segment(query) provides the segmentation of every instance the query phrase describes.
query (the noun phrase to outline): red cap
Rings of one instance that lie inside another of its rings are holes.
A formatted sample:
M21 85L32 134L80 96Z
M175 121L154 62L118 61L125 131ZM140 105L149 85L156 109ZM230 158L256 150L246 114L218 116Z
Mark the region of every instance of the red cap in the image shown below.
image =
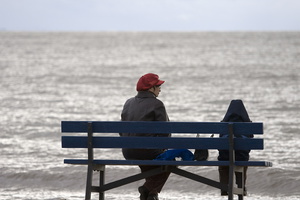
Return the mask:
M155 74L151 73L149 73L144 75L138 80L136 88L137 91L145 91L153 87L154 86L162 85L165 81L159 80L159 76Z

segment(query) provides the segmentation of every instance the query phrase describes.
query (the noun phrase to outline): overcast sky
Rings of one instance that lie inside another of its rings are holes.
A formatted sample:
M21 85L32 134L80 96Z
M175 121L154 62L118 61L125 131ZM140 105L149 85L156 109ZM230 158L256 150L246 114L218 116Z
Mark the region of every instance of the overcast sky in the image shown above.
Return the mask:
M0 0L0 30L15 31L300 31L300 0Z

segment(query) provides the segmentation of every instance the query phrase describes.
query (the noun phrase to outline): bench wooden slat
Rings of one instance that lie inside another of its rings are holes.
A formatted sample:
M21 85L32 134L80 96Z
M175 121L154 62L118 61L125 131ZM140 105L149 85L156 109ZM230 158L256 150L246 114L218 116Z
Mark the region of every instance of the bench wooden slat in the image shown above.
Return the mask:
M163 137L93 137L93 148L134 148L141 149L145 148L154 149L166 148L171 149L171 148L178 149L224 149L225 147L229 148L229 143L228 138L189 138ZM255 139L239 138L235 138L234 141L235 145L234 146L235 150L244 150L259 149L263 149L263 139ZM88 137L84 136L62 136L62 148L87 148Z
M195 133L210 134L214 133L219 134L228 134L228 122L164 122L155 122L155 126L153 126L153 122L141 121L137 122L127 121L113 121L102 122L92 121L93 133L117 133L121 132L126 133ZM236 136L241 134L245 135L254 134L263 134L263 123L234 123L234 132ZM62 121L62 132L70 132L74 133L87 132L87 121Z
M150 160L97 160L97 159L93 161L94 164L103 165L160 165L191 166L228 166L230 165L229 161L180 161ZM235 165L240 166L272 166L272 163L264 161L235 161ZM88 160L86 159L65 159L64 162L66 164L87 165L88 164Z

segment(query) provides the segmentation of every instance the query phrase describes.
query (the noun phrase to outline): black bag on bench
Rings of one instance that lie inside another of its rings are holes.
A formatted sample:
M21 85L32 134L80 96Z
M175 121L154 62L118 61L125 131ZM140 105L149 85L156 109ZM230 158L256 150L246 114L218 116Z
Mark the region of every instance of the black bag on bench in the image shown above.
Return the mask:
M194 154L194 160L201 161L206 161L208 159L209 155L208 149L195 149ZM197 134L197 137L199 137L199 134ZM213 137L213 136L214 135L210 136Z
M209 153L207 149L195 149L194 155L194 159L198 161L204 161L208 159L209 155Z

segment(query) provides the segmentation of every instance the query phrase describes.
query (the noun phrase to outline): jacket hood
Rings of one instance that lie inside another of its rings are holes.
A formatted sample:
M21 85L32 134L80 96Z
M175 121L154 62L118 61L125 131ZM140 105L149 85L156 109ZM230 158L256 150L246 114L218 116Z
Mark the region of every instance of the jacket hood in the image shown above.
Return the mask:
M250 118L249 117L245 107L242 101L243 100L232 100L224 117L222 121L223 122L251 122Z

